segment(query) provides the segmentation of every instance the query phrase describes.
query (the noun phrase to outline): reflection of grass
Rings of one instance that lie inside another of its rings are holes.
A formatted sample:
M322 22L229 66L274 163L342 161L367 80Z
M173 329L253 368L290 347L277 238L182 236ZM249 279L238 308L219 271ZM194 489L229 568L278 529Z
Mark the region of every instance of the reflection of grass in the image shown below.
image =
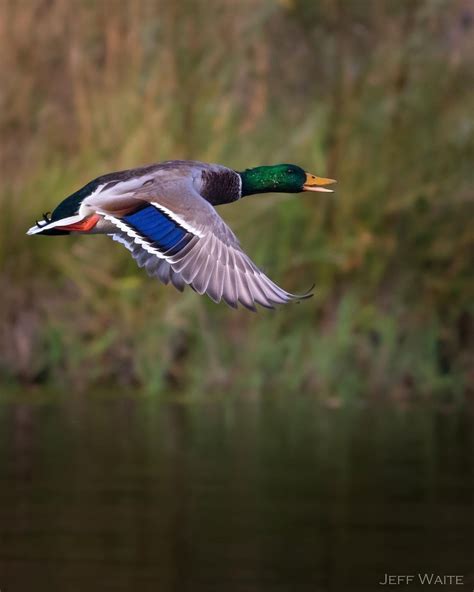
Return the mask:
M1 188L2 232L0 240L2 369L7 380L69 382L76 389L103 382L142 385L154 393L165 385L197 392L216 389L256 391L304 389L337 400L382 393L397 395L465 390L469 352L472 348L472 209L473 111L467 78L472 68L472 41L448 3L422 2L359 14L354 5L337 18L338 3L329 2L316 10L311 2L274 3L260 2L228 7L210 20L199 2L170 3L162 0L159 10L138 2L130 12L121 2L107 19L95 5L79 5L72 18L57 0L47 14L3 5L12 29L0 38L0 55L9 56L4 68L11 74L3 92L10 109L0 110L1 165L8 174ZM316 280L316 296L311 302L256 316L213 305L189 291L182 296L149 280L118 245L103 237L29 238L23 233L43 211L98 173L173 157L189 157L225 163L236 168L288 160L340 180L335 196L258 196L221 210L256 261L289 290L303 290ZM448 21L452 31L452 48L439 49Z

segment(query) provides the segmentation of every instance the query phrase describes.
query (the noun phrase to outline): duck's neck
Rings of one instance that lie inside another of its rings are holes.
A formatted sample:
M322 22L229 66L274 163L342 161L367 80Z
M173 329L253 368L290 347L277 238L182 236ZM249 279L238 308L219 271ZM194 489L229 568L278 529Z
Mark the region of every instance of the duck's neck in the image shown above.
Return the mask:
M202 185L200 193L205 199L213 205L220 205L238 200L241 196L241 179L237 172L228 169L226 170L204 170L202 174Z
M242 184L241 187L241 197L274 191L276 187L275 181L272 177L272 167L266 166L260 166L243 171L238 173L241 179Z
M305 179L304 171L293 165L282 164L278 165L263 166L247 169L241 172L228 169L222 170L205 169L202 174L202 182L201 195L213 205L219 205L235 201L242 197L256 194L272 192L299 192L303 190L302 185Z

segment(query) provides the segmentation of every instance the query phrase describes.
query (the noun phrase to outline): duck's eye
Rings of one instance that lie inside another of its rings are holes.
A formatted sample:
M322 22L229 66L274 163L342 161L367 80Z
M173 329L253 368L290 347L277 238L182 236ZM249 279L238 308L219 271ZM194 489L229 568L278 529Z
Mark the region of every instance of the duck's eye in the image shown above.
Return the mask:
M294 173L293 169L289 169L288 168L287 173L292 174Z

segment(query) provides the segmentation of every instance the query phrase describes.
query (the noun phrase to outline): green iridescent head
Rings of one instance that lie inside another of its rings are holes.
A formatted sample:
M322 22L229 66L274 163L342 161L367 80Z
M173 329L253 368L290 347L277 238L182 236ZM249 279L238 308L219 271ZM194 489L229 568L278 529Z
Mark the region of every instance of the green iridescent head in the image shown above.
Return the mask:
M279 165L262 166L239 172L242 182L242 197L255 194L270 192L297 193L305 191L317 191L328 192L333 191L322 186L336 182L334 180L315 176L304 171L301 167L291 164L277 164Z

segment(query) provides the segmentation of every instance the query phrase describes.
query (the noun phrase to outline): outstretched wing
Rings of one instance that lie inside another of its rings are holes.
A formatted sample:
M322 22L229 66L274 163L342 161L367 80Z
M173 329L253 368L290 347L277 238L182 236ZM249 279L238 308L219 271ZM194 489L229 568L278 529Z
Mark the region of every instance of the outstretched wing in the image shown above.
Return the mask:
M255 311L255 303L272 309L275 305L310 297L311 293L299 296L288 293L273 282L258 268L242 250L235 235L210 205L201 198L193 204L193 217L201 221L196 224L190 220L191 216L185 216L157 202L147 202L133 213L119 217L103 212L104 219L115 227L117 231L110 234L113 239L121 243L130 251L140 267L144 267L150 276L156 277L166 284L170 282L181 291L187 283L199 294L207 294L216 304L222 300L235 309L239 303Z

